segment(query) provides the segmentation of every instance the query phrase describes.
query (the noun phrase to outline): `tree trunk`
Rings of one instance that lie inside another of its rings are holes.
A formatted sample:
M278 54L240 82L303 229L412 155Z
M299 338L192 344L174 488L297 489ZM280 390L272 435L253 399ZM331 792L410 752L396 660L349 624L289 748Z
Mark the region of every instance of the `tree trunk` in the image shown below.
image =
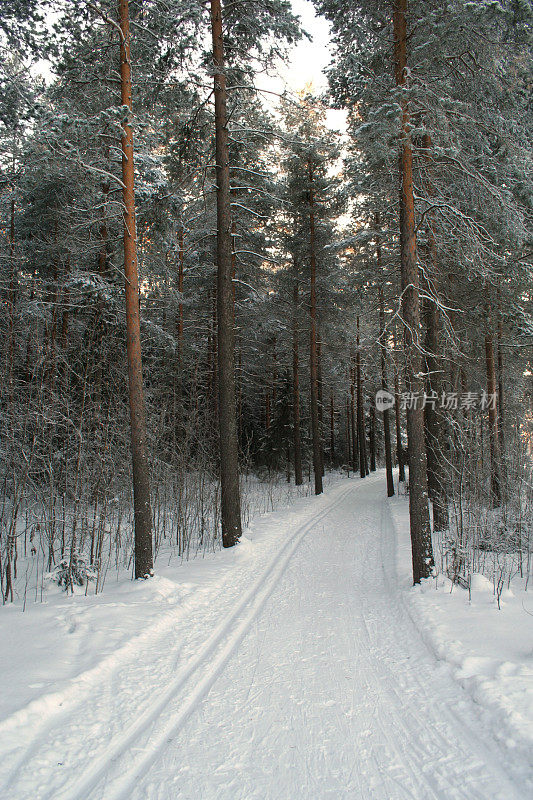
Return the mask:
M217 203L217 266L218 360L221 503L222 542L224 547L230 547L236 544L242 534L240 500L237 421L236 415L234 304L232 273L232 234L227 111L227 98L224 56L222 13L220 0L211 0L211 11L214 75Z
M376 471L376 447L375 424L375 406L372 404L370 408L370 418L369 437L370 459L370 471L372 472Z
M356 354L356 388L357 410L357 433L359 449L359 467L360 477L363 478L368 474L366 454L366 437L364 419L364 411L362 387L360 347L359 328L359 317L357 317L357 331Z
M9 239L10 261L10 278L8 298L8 361L7 368L8 390L8 429L10 433L10 448L11 468L14 472L15 440L14 387L15 304L16 300L16 285L17 281L15 255L15 208L14 187L11 188L12 194L10 206L10 228ZM8 528L4 565L5 575L4 592L2 596L3 602L14 601L13 580L17 576L13 574L13 558L16 546L16 536L12 535Z
M358 444L358 436L356 422L355 386L355 366L352 370L350 390L350 409L351 431L352 455L351 454L353 472L356 472L359 467Z
M140 329L140 318L134 186L134 161L133 134L129 118L123 122L122 148L122 166L124 217L124 260L126 307L127 348L133 477L135 536L135 578L147 578L153 573L152 535L152 524L150 500L149 468L147 452L145 412L143 386ZM120 56L121 96L122 104L132 112L132 100L129 15L128 0L119 0L119 17L121 33Z
M320 454L322 474L324 477L325 473L325 464L323 440L323 434L324 430L323 421L323 395L322 372L322 343L320 337L320 333L317 328L317 376L318 398L318 413L320 437Z
M485 337L485 347L488 403L488 416L491 474L491 498L494 507L499 507L501 503L501 490L499 456L498 417L497 404L495 400L497 396L497 387L492 330L487 326ZM490 312L487 316L488 321L488 326L490 326Z
M178 307L178 365L181 369L183 354L183 305L182 298L184 279L184 232L182 227L179 232L178 247L179 245L178 259L178 289L180 296Z
M396 452L399 472L398 477L399 482L405 482L405 471L403 453L401 431L401 415L400 404L399 381L398 372L395 368L394 381L395 393L395 419L396 441Z
M407 75L407 0L397 0L393 13L395 69L396 84L402 91L402 128L400 136L399 171L401 263L402 279L402 316L405 334L406 387L416 400L407 410L407 425L409 460L409 496L413 575L414 584L431 574L434 564L428 502L426 456L424 442L424 426L422 402L421 358L419 353L420 333L420 319L417 252L413 184L413 168L409 105L405 94Z
M293 299L292 340L292 359L293 379L292 383L293 387L292 398L293 424L293 450L295 481L295 485L303 485L301 446L300 411L299 370L299 340L298 311L299 297L298 268L296 262L294 262L293 289Z
M334 399L333 392L331 392L330 397L330 454L331 464L333 465L335 461L335 437L334 414Z
M384 341L385 327L385 319L383 275L380 240L378 235L376 250L379 286L379 335L381 370L381 382L382 390L388 391L386 369L386 346ZM392 465L392 459L390 429L390 418L389 409L385 408L383 412L384 440L385 461L386 469L387 494L388 498L395 495ZM376 214L376 226L379 227L380 221L379 214Z
M347 395L346 402L346 441L347 457L348 475L349 475L351 459L352 459L351 434L351 421L350 404L350 400Z
M14 187L11 188L12 194L10 205L10 224L9 243L10 275L8 299L8 363L7 367L8 385L8 427L11 432L11 440L13 448L11 455L14 456L14 416L13 412L14 392L14 366L15 344L15 311L17 288L17 275L15 255L15 204Z
M219 418L218 409L218 377L217 360L218 356L217 337L217 299L218 295L217 286L217 279L215 278L210 296L212 307L211 321L208 336L208 400L210 404L213 420L218 422ZM214 258L217 258L216 253Z
M443 434L444 419L439 419L436 405L431 402L427 402L424 410L425 432L425 439L427 458L428 493L433 506L433 526L435 531L445 530L448 526L448 510L443 465L442 466ZM437 355L438 351L439 311L433 300L427 300L425 304L426 332L425 348L427 353L426 360L428 377L426 382L428 395L439 398L441 394L440 366Z
M502 345L503 335L503 327L501 303L501 293L500 286L498 283L497 304L497 311L498 315L497 322L497 366L498 388L498 428L499 436L500 458L502 461L505 457L505 442L504 419L504 371ZM501 464L503 467L503 460Z
M427 463L428 494L433 507L433 527L436 532L447 529L449 523L444 460L443 457L445 429L446 422L443 415L439 416L436 402L431 401L426 403L424 410L425 440ZM440 398L442 390L442 367L439 356L439 343L440 311L435 301L431 296L431 287L427 278L424 285L426 297L424 305L426 328L426 338L425 342L427 375L426 384L428 396ZM437 291L437 247L432 227L432 214L428 215L429 224L427 230L429 256L432 268L433 291ZM426 152L425 160L431 163L431 136L426 132L423 143ZM428 181L427 192L431 198L434 194L433 185Z
M310 251L310 349L310 367L311 421L315 491L316 495L321 494L323 490L323 481L319 417L318 398L318 378L316 302L316 263L315 240L315 207L313 181L313 169L310 160L308 166L309 188Z
M268 432L270 428L271 420L271 404L270 387L267 387L265 391L265 431Z

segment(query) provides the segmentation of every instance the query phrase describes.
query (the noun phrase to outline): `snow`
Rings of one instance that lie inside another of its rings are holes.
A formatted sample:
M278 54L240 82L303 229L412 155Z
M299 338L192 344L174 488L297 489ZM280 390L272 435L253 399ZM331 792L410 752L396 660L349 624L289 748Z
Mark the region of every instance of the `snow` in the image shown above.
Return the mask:
M321 497L297 499L289 508L254 518L239 546L183 564L159 565L157 577L145 583L107 582L105 594L69 597L50 589L46 603L22 613L18 607L5 607L0 615L0 678L9 690L0 697L0 786L12 800L162 800L367 799L514 800L532 796L533 772L530 749L533 727L533 651L530 595L514 582L499 612L493 601L492 585L479 575L473 582L471 604L465 591L449 587L442 577L411 589L406 497L385 498L384 474L380 472L364 480L336 478Z
M422 586L410 590L407 597L410 612L424 639L438 658L448 663L455 678L476 702L487 710L486 719L494 736L512 750L520 750L525 759L533 756L533 596L526 590L526 577L515 576L510 585L503 588L499 609L493 582L481 574L473 574L470 584L470 592L441 575L423 582ZM392 503L393 515L401 542L403 578L407 583L409 567L408 512L405 503Z

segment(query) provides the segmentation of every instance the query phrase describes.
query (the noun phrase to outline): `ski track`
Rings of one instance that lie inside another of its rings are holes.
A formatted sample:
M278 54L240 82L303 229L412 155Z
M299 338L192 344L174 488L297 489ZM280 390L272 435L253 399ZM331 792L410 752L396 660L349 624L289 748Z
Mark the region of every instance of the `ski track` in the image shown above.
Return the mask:
M284 512L278 535L253 544L259 550L255 563L235 566L214 593L205 592L161 620L156 629L138 636L102 665L74 680L64 694L41 698L0 725L0 785L10 800L339 800L524 800L529 794L507 762L506 753L484 728L481 712L452 678L448 667L435 659L422 640L405 607L396 572L395 537L381 473L360 481L344 481L323 497L308 503L306 512Z

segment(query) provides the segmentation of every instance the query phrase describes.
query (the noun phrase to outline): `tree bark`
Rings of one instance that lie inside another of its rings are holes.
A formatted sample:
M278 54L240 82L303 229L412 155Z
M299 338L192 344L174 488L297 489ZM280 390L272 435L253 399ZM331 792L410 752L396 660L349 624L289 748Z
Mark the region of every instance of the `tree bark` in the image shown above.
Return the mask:
M426 457L424 442L424 426L422 402L423 383L421 378L419 293L413 181L413 164L409 106L406 94L407 66L407 0L397 0L393 13L395 70L396 85L402 93L401 103L402 111L399 162L400 229L402 285L402 316L405 332L406 387L416 400L407 410L407 425L409 460L409 489L410 527L412 550L413 582L416 584L431 574L434 565L429 514Z
M184 281L184 232L182 227L179 232L178 243L179 250L178 255L178 291L180 295L178 306L178 366L181 367L183 355L183 306L182 297Z
M358 470L359 466L358 434L357 430L356 421L355 385L355 384L355 364L351 371L350 400L350 410L351 432L352 456L351 454L352 466L354 473Z
M424 407L425 441L427 460L428 495L432 503L433 513L433 527L436 532L447 529L449 523L444 460L443 457L445 428L446 422L441 414L440 420L436 402L429 401ZM442 389L442 366L439 356L440 311L435 301L431 296L431 286L426 278L424 285L426 297L424 305L426 328L426 338L425 343L427 376L426 383L428 396L440 398ZM432 227L432 213L428 217L428 225L427 229L429 258L431 263L433 291L437 292L437 247ZM426 162L431 162L431 136L426 132L423 141ZM428 196L433 197L435 189L429 181L427 188Z
M122 166L124 217L124 261L126 308L127 349L133 478L135 533L135 578L147 578L153 573L152 535L152 523L150 499L149 467L147 454L146 431L141 352L139 295L134 188L134 160L133 133L129 117L123 123L122 148ZM121 103L132 112L132 94L128 0L119 0L119 18L121 34L120 53Z
M242 534L241 521L235 379L235 353L234 302L232 272L232 233L227 110L227 99L221 1L211 0L211 13L214 74L217 202L217 268L218 365L220 456L222 542L224 547L230 547L236 544Z
M405 482L405 468L404 464L401 431L401 415L400 404L399 381L397 368L395 368L394 379L395 411L396 450L398 465L398 478L399 482Z
M331 463L334 464L335 460L335 436L334 413L334 399L333 392L331 392L330 397L330 455Z
M498 284L497 297L497 367L498 389L498 423L499 441L501 465L503 466L503 460L505 457L505 442L504 419L504 370L502 346L503 336L503 326L501 302L501 293L500 284Z
M299 337L298 314L299 295L298 270L296 262L294 262L293 287L293 298L292 339L292 385L293 389L292 394L293 428L293 450L295 481L295 485L303 485L301 446L300 415L299 365Z
M10 204L10 222L9 243L10 275L8 299L8 363L7 367L8 385L8 410L9 428L11 431L11 439L14 446L14 417L13 412L14 390L14 365L15 343L15 312L16 298L17 276L15 254L15 203L14 186L11 190L12 194Z
M268 385L265 391L265 431L268 432L270 428L271 422L271 401L270 388Z
M493 340L493 336L490 327L490 310L487 317L489 319L485 337L485 348L488 402L488 416L491 474L491 498L494 507L499 507L501 503L500 461L498 427L498 418L497 403L493 404L492 400L497 397L497 387Z
M219 418L218 405L218 374L217 361L218 357L217 334L217 299L218 295L217 286L217 278L215 277L210 295L210 299L212 308L211 321L208 333L208 401L210 405L213 418L218 424ZM215 261L217 257L215 252Z
M346 398L346 443L347 457L348 475L349 477L350 465L352 458L351 435L351 421L350 404L350 400L348 396Z
M318 328L317 329L317 377L318 399L318 410L319 428L320 434L319 438L320 444L320 455L322 474L324 477L325 473L325 464L323 440L324 431L323 418L323 394L322 371L322 345Z
M396 458L398 465L398 477L399 483L405 482L405 462L403 457L402 436L402 428L400 398L400 377L399 358L400 356L398 344L397 330L395 325L393 332L394 368L395 423L396 445Z
M379 286L379 334L382 390L388 391L387 383L386 364L386 348L384 340L385 326L384 287L383 272L380 240L378 235L376 250ZM392 459L390 429L390 419L389 408L383 410L384 444L386 472L387 494L388 498L395 495L392 465ZM379 227L380 221L379 214L376 214L376 226Z
M425 432L425 438L427 457L428 494L433 506L433 526L435 531L445 530L448 526L448 508L442 459L443 443L443 418L439 419L437 410L430 401L424 408ZM426 336L425 346L426 352L426 361L428 377L426 382L428 393L439 398L441 394L440 366L437 354L439 345L439 312L434 300L428 299L425 304Z
M359 467L360 477L363 478L367 476L368 472L366 453L366 437L364 419L364 408L362 388L361 365L360 347L359 326L359 317L357 317L356 363L356 388L357 410L357 432L359 451Z
M312 162L308 162L309 190L310 251L310 371L311 421L315 494L317 495L323 492L321 448L318 400L318 370L317 347L317 325L316 276L315 225L315 206L313 180L314 182Z
M372 472L376 471L376 446L375 423L375 406L371 404L370 411L369 440L370 456L370 471Z

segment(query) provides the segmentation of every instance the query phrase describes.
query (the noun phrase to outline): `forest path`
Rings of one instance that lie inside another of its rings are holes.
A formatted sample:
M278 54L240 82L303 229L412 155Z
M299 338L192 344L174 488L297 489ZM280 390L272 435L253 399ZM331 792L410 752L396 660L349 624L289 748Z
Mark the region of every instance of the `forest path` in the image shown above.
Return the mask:
M448 669L428 652L403 605L395 567L395 537L380 475L358 483L306 532L269 600L202 704L176 737L169 741L131 795L136 800L164 800L174 798L213 800L309 800L349 798L364 800L456 800L524 799L506 774L505 755L482 729L476 709L449 675Z
M97 668L79 675L63 693L44 697L0 724L0 785L12 800L255 800L502 800L523 800L526 796L509 774L504 752L484 729L476 706L452 678L448 667L431 655L410 618L396 570L396 538L381 472L364 480L341 480L322 497L300 501L293 509L268 515L252 535L252 543L221 554L220 575L199 590L184 608L163 618L156 630L146 631Z

